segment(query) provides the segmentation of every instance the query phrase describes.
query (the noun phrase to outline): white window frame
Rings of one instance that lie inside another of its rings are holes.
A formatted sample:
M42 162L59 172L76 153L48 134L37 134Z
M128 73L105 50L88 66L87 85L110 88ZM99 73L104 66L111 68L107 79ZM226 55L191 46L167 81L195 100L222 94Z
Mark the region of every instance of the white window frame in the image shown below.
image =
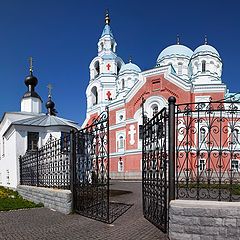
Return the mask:
M119 132L116 132L116 152L123 152L125 149L125 132L123 131ZM121 142L122 141L120 144L120 138L122 139Z
M233 170L235 172L239 172L239 165L240 167L239 160L237 159L231 159L231 170Z
M178 65L178 75L182 76L183 74L183 63L179 62Z
M206 72L206 60L202 60L201 63L201 72L204 73Z
M125 121L126 119L125 109L120 109L122 110L116 111L116 124L120 123Z
M121 134L121 136L119 136L118 141L118 149L124 149L124 138Z

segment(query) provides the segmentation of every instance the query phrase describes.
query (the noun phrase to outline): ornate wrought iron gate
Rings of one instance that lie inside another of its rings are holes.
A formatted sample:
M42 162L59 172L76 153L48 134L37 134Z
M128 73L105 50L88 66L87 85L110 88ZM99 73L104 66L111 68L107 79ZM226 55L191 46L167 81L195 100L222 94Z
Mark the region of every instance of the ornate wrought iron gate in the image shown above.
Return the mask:
M105 222L110 222L109 209L109 138L109 134L108 111L105 111L95 119L91 125L75 133L72 140L75 145L72 149L77 149L72 154L73 163L74 169L73 180L74 208L76 212L88 217Z
M144 116L143 133L143 140L142 179L143 201L143 209L144 217L164 232L168 231L167 230L168 216L168 199L167 164L167 113L166 108L164 108L159 112L150 120L147 120ZM143 117L144 115L144 108L143 110Z

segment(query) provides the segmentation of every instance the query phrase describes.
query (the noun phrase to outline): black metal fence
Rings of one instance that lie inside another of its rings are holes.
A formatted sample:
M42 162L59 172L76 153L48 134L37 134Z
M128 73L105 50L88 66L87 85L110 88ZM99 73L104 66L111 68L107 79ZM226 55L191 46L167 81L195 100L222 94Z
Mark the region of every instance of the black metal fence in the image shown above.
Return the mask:
M166 138L167 120L167 116L166 107L158 113L150 120L146 122L143 126L143 138L142 173L142 183L143 205L143 211L144 217L164 232L168 231L167 230L168 215L167 212L168 201L167 196L168 187L167 172L167 143Z
M143 148L142 160L143 182L143 212L145 217L164 232L168 232L168 216L169 202L175 198L180 199L210 200L225 201L240 201L240 102L228 101L214 101L184 104L175 105L176 99L170 96L169 101L168 111L164 108L149 120L144 121L143 130ZM143 107L143 117L145 115Z
M54 139L51 137L43 147L36 151L27 152L24 156L20 157L20 185L26 185L54 188L66 189L70 189L73 195L73 211L85 216L91 218L108 223L111 223L131 207L131 204L120 203L116 202L110 202L109 179L109 116L108 109L91 122L93 123L85 128L78 131L71 131L70 135L60 139Z
M215 102L211 102L180 104L176 106L176 167L176 174L177 198L188 199L200 199L224 201L240 201L240 109L240 103L231 101Z
M35 151L27 151L25 155L20 157L20 184L25 185L54 188L66 189L70 189L70 137L66 136L60 139L54 139L50 134L50 137L46 144L41 148Z
M73 191L76 200L75 205L76 212L86 216L103 221L108 222L110 217L109 213L109 134L108 111L104 111L98 118L94 120L92 124L83 129L82 129L75 134L76 154L74 158L76 160L74 172L75 173L74 182L74 187Z

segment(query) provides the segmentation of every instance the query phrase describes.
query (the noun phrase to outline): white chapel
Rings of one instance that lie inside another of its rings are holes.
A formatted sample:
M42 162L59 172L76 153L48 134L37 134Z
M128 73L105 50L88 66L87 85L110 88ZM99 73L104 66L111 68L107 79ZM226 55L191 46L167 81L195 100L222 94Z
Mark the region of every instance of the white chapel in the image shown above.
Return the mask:
M69 133L71 129L80 129L80 126L73 122L56 116L55 105L51 98L51 91L46 104L47 114L42 111L42 105L43 101L36 91L35 89L38 83L38 79L33 75L32 66L30 66L30 75L26 77L25 82L27 89L21 100L21 110L17 112L5 112L0 123L0 185L9 187L16 188L19 183L19 156L24 154L28 151L33 151L42 147L50 137L54 138L58 138Z

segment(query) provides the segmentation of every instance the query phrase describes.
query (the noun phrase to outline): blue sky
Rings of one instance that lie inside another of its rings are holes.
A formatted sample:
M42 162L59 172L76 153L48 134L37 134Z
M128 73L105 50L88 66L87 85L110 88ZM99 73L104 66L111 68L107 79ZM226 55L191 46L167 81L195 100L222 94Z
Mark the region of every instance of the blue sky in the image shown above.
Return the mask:
M240 92L240 79L239 75L240 63L240 2L236 0L211 0L191 1L185 0L179 1L167 1L151 0L145 1L133 0L109 1L97 0L93 1L73 0L0 0L0 80L1 84L0 107L0 114L11 111L19 111L21 98L26 90L24 79L28 72L28 56L34 56L34 74L38 77L39 83L36 90L42 98L45 104L47 97L47 86L50 82L53 86L53 98L59 116L74 120L79 123L83 122L85 117L86 105L85 91L89 80L89 63L97 55L97 43L104 26L105 9L109 9L110 13L112 30L118 45L117 50L118 54L126 63L131 55L134 63L138 64L142 71L154 67L158 55L165 47L176 43L176 35L180 34L180 42L193 50L204 42L204 35L207 34L209 44L215 47L219 52L223 61L223 82L226 83L231 92Z

